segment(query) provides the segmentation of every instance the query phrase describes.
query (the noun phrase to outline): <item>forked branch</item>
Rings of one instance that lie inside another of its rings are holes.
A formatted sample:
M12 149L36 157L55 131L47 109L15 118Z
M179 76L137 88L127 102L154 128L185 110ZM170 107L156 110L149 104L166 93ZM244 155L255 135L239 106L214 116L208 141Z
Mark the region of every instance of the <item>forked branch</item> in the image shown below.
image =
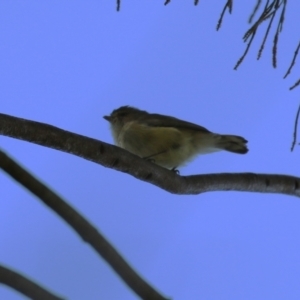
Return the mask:
M227 0L226 4L224 6L219 19L217 25L216 29L219 30L222 24L223 20L226 10L228 10L230 14L232 13L233 1L234 0Z
M237 69L244 59L247 53L255 35L256 35L257 30L261 27L263 23L267 21L269 22L258 53L257 59L260 59L267 39L269 35L273 22L278 11L281 9L281 14L278 21L276 31L274 35L273 43L272 54L273 67L276 68L277 64L277 52L279 36L282 30L285 18L285 14L286 10L287 0L275 0L271 1L267 0L265 6L263 10L258 18L245 34L243 38L245 43L250 37L250 41L247 45L244 53L235 66L234 69ZM255 15L256 15L261 4L261 0L258 0L256 5L249 19L251 23Z

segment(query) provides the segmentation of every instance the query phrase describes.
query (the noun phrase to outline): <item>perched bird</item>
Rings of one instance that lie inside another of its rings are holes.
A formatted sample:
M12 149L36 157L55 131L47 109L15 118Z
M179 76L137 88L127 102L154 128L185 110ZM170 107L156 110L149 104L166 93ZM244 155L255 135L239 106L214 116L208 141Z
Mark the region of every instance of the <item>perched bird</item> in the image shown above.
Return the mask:
M149 113L130 106L123 106L113 111L109 116L104 116L105 120L109 121L113 137L116 145L128 151L145 159L148 159L163 167L174 170L178 167L183 165L198 155L208 153L224 150L235 153L244 154L248 152L246 144L247 140L242 137L234 135L225 135L213 133L201 126L169 116Z

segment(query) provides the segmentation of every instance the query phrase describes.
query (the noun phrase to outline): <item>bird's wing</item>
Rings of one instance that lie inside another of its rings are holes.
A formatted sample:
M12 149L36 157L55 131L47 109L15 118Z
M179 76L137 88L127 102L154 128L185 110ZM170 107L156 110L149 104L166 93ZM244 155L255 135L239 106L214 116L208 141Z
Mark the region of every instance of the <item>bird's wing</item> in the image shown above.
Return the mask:
M157 127L171 127L194 130L209 133L210 131L203 127L199 125L189 122L178 119L174 117L164 115L156 114L149 114L148 113L147 118L143 118L142 123L148 126Z

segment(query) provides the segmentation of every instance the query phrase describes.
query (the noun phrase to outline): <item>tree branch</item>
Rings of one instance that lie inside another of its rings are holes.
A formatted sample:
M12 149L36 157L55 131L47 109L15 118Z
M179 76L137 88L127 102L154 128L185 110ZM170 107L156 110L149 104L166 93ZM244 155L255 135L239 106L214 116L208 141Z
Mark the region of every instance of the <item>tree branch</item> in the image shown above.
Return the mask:
M119 11L120 11L121 1L122 0L117 0L116 10Z
M294 55L290 65L286 73L283 78L285 79L291 72L292 69L296 62L296 58L297 58L300 47L300 40L298 44L298 45L294 53Z
M296 114L294 125L293 139L291 147L291 152L293 151L296 143L297 135L298 122L300 111L300 103Z
M277 65L277 48L278 44L279 36L282 30L285 18L285 13L287 4L287 0L275 0L271 1L267 0L264 8L261 14L257 19L257 20L249 29L245 34L243 38L245 43L251 36L251 41L247 44L244 54L238 61L234 68L235 70L242 63L250 47L252 41L257 31L265 21L269 21L266 32L262 41L258 54L257 59L260 58L263 50L275 17L280 8L282 9L277 25L277 28L273 38L272 57L272 64L275 69ZM257 12L260 5L261 5L261 1L258 0L253 12L250 17L251 22Z
M261 4L262 0L257 0L257 1L256 5L255 5L253 10L250 16L249 15L248 23L252 23L253 19L255 16Z
M22 275L5 267L1 265L0 266L0 282L12 288L13 289L18 291L31 299L38 300L63 300L63 298L58 297L54 295L48 291Z
M53 210L71 226L79 235L83 240L91 245L101 257L103 257L123 280L133 291L143 299L165 300L167 299L162 296L136 273L124 259L104 237L97 230L94 226L93 226L73 208L60 197L33 176L9 157L2 151L0 149L0 168L40 199L45 204Z
M0 113L0 134L11 137L23 140L69 153L86 159L102 165L131 175L141 180L148 182L174 194L198 194L211 191L239 191L286 194L300 197L300 178L286 175L257 174L247 173L195 175L193 176L180 176L170 171L152 163L142 159L118 147L90 138L63 130L53 126L6 115Z
M225 12L227 8L230 14L232 13L233 1L234 0L227 0L227 1L222 11L219 19L217 25L216 30L218 31L221 27Z
M289 88L289 90L293 90L295 88L300 85L300 79L299 79L295 82L297 83L293 83L295 84Z

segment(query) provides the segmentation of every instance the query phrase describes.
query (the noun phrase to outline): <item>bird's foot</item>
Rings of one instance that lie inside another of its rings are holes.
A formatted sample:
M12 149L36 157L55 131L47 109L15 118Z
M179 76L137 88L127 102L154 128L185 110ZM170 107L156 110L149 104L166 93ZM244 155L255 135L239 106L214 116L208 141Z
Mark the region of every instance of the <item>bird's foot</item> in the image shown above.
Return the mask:
M178 175L180 175L180 173L178 169L175 168L177 167L174 167L170 170L173 172Z

